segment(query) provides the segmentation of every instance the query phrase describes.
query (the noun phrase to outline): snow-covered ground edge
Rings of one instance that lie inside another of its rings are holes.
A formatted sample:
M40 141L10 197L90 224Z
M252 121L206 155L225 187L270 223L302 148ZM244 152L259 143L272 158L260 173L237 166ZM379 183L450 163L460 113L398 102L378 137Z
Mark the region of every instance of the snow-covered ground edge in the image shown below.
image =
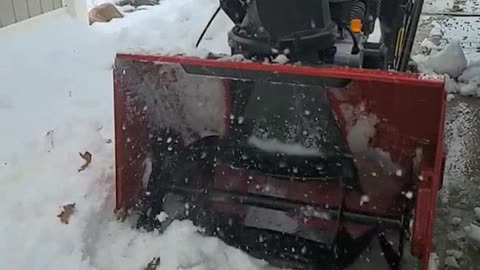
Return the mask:
M464 43L456 36L451 37L452 33L446 34L447 30L445 25L433 20L431 23L431 30L428 37L420 43L421 52L411 58L416 62L419 72L430 75L445 75L445 86L448 93L448 101L452 100L456 94L467 96L480 97L480 62L479 60L480 54L470 52L466 54Z

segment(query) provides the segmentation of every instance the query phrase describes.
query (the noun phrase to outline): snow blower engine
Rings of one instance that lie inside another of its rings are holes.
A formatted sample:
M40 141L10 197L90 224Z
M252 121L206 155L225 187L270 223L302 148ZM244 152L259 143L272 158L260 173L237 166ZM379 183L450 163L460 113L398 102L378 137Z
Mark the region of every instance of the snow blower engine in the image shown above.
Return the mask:
M263 259L276 266L296 269L428 269L436 197L442 181L445 156L443 138L446 97L443 78L405 73L423 1L365 0L221 0L220 6L236 25L227 35L232 55L243 54L243 60L229 56L213 56L207 59L178 56L117 54L114 72L116 211L138 215L137 228L162 231L174 220L191 220L206 235L215 236L257 258ZM382 22L382 37L380 42L366 42L374 29L377 18ZM287 58L290 63L278 64L280 58Z

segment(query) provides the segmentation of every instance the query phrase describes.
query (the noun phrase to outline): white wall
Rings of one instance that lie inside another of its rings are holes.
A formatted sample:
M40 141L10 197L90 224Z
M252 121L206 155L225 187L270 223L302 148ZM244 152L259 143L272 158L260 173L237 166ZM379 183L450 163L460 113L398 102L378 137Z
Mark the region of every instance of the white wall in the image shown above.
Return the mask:
M63 12L67 12L72 16L88 24L88 17L86 4L86 0L0 0L0 28L11 27L16 24L24 22L40 16L51 16Z

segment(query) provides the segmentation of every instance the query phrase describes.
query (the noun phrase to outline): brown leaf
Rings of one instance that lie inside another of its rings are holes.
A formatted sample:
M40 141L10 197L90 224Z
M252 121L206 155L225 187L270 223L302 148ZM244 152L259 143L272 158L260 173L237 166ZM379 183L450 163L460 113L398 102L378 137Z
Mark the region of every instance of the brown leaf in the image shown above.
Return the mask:
M128 212L123 207L119 209L114 211L115 217L116 215L117 220L122 221L122 222L125 221L128 216Z
M81 158L84 160L85 160L85 164L81 166L81 168L77 171L80 172L86 169L90 164L92 160L92 154L90 152L86 151L84 154L80 153L79 153Z
M69 219L72 214L73 214L75 206L75 203L71 203L73 204L68 204L63 206L63 211L59 214L56 216L59 217L61 222L65 224L67 224L69 223Z
M156 270L157 268L160 264L160 258L158 257L154 257L143 270Z

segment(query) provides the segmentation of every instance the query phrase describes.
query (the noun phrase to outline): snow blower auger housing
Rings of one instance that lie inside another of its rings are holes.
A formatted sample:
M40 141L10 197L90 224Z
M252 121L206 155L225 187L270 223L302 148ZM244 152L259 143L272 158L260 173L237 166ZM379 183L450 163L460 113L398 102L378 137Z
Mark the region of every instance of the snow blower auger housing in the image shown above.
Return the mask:
M445 110L444 80L412 74L342 67L314 67L225 61L220 59L134 55L117 55L114 73L115 85L116 209L138 211L138 227L163 230L173 219L187 219L205 230L205 234L217 236L226 242L274 265L296 269L416 269L405 265L405 257L417 257L426 270L429 262L436 195L441 185L444 160L443 130ZM355 268L374 245L382 255L384 268L372 267L372 263ZM407 249L413 256L402 256Z
M241 54L246 61L232 62L236 58L212 56L208 59L136 55L118 55L115 64L116 197L118 210L132 210L138 213L137 227L164 230L174 219L187 219L203 229L206 235L212 235L276 266L298 269L416 269L410 262L421 261L423 269L428 269L436 195L441 183L444 160L443 129L446 96L442 79L397 72L406 70L423 0L301 0L220 0L220 7L235 24L227 36L232 54ZM376 18L380 18L382 29L382 43L369 43L368 36L373 32ZM282 55L296 65L282 65L262 63L281 59Z

